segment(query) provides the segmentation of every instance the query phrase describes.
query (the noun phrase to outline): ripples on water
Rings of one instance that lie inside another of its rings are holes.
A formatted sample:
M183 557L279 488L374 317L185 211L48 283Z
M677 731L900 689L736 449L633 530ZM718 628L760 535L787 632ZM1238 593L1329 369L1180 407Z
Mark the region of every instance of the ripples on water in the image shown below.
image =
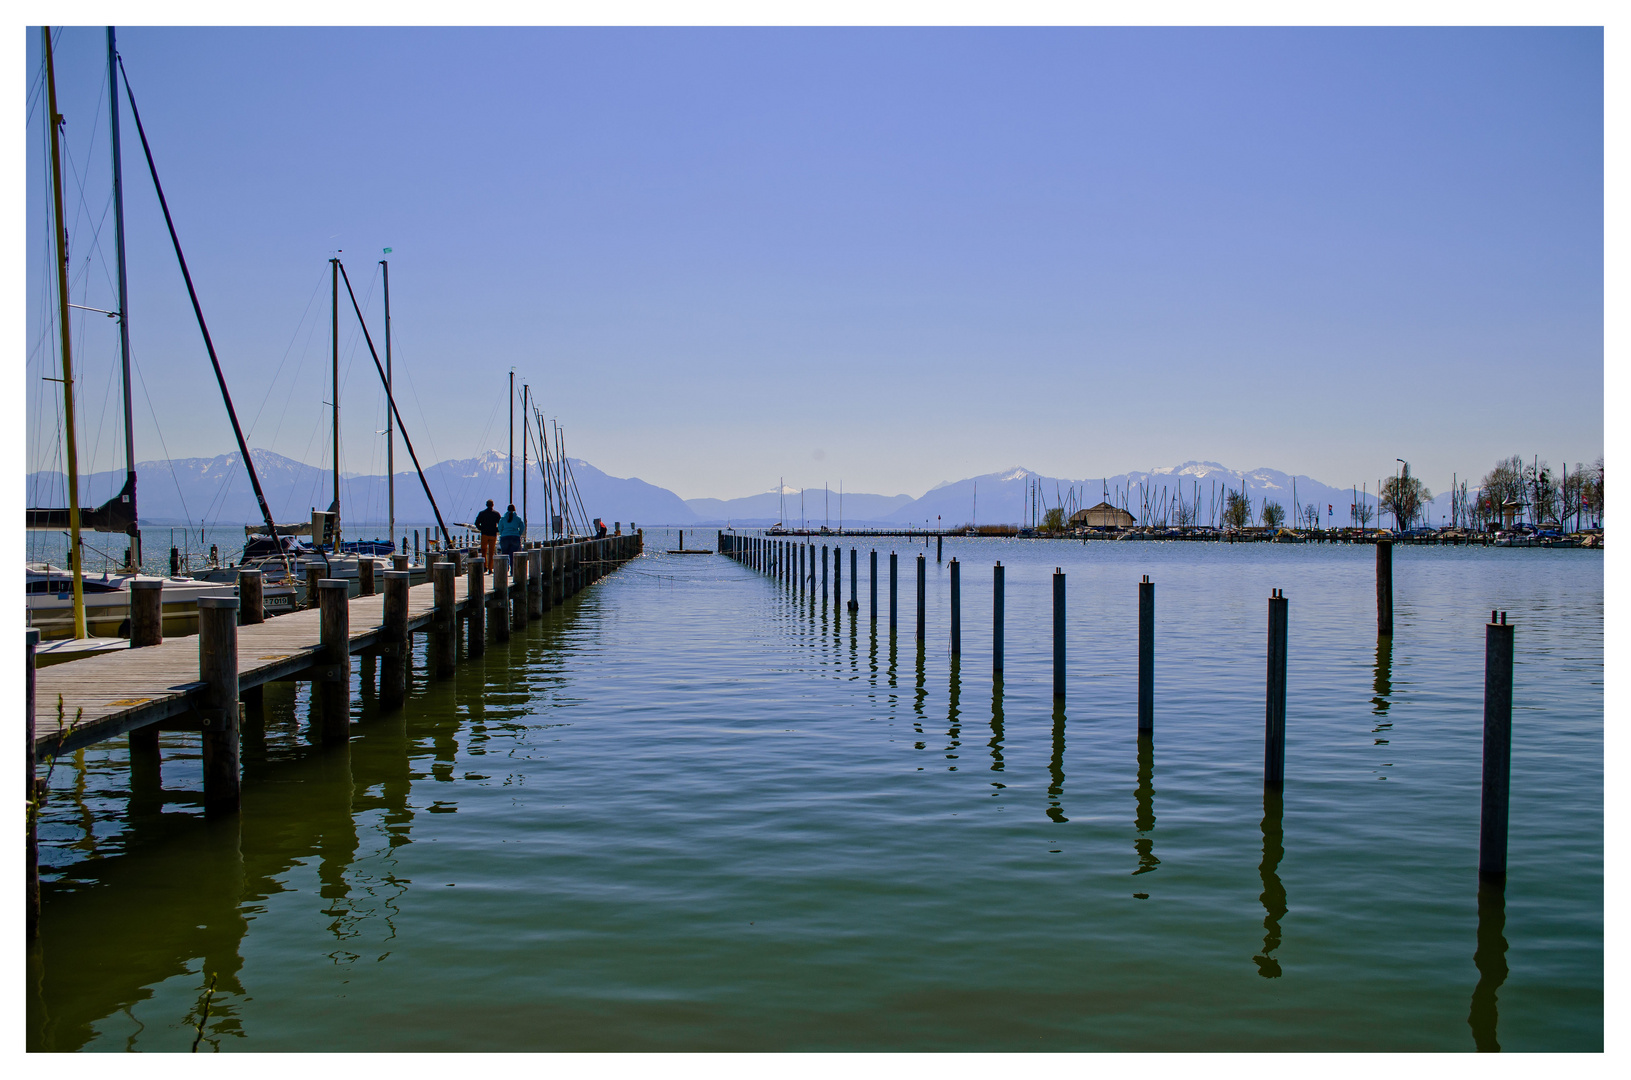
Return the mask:
M220 976L200 1050L421 1049L1601 1049L1603 586L1599 553L1405 548L1395 552L1396 635L1391 646L1374 641L1373 549L1309 546L948 540L944 552L963 561L963 657L949 657L947 571L927 549L900 542L900 637L871 633L863 551L859 616L824 608L720 557L657 555L666 538L648 532L648 554L442 682L416 678L407 708L382 716L362 691L349 749L310 746L305 685L268 687L263 725L245 727L243 813L204 822L196 736L165 734L161 779L112 743L58 764L41 836L44 924L27 972L29 1048L187 1050L209 972ZM1477 891L1483 624L1494 607L1518 623L1509 883L1504 897ZM1266 597L1274 586L1292 598L1284 805L1261 792ZM1136 739L1136 583L1145 572L1158 583L1155 738ZM1051 571L1069 574L1069 700L1051 700ZM990 566L1007 566L1006 676L991 677ZM915 646L915 555L927 552L929 643Z

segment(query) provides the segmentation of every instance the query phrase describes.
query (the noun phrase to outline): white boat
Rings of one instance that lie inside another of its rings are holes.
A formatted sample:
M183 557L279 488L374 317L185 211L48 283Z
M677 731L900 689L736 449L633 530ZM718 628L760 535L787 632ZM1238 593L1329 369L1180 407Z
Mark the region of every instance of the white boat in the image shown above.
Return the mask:
M100 576L84 576L82 585L87 634L93 637L129 637L130 628L131 581L161 581L162 626L165 637L197 633L197 599L207 596L236 596L236 585L200 581L187 577L170 578L126 573L105 573ZM75 637L71 571L48 563L33 563L26 566L26 625L40 630L42 639L59 639Z

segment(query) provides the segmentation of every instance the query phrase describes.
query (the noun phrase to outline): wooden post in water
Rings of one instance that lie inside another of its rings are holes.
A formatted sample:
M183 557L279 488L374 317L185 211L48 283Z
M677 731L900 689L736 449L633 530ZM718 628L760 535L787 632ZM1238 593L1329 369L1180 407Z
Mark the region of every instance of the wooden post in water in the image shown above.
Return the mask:
M842 569L842 547L835 544L833 554L833 593L832 598L835 609L843 606L842 589L843 574Z
M919 554L916 561L917 577L916 639L921 644L926 642L926 561L924 556Z
M199 678L205 685L196 707L202 718L202 758L205 814L211 816L237 811L240 799L239 724L239 694L237 628L239 601L236 597L200 597L197 602L199 619Z
M392 562L392 567L394 571L405 572L409 570L409 558L407 554L394 554L391 556Z
M938 564L943 562L943 534L936 533L936 541L937 563Z
M889 623L889 633L893 639L897 631L898 582L897 553L892 550L889 555L889 603L888 607Z
M1265 730L1265 758L1264 789L1277 792L1283 789L1284 775L1288 602L1280 589L1274 589L1269 601Z
M1004 671L1004 618L1005 596L1005 570L1001 562L997 561L994 566L993 590L993 671L994 679L1000 679Z
M849 611L856 614L859 608L857 595L858 585L858 549L852 547L850 565L850 590Z
M1061 568L1057 567L1052 579L1053 587L1053 655L1054 662L1053 695L1057 701L1066 698L1066 579Z
M950 600L951 656L960 657L960 639L961 633L960 610L960 564L954 555L950 565Z
M450 562L437 561L430 566L433 586L433 631L431 637L433 656L433 667L436 677L443 678L454 675L457 658L457 631L455 611L455 566Z
M467 566L466 643L467 658L482 656L485 650L486 628L485 562L479 557L472 557Z
M40 800L36 778L36 651L41 631L29 627L25 632L25 700L24 705L26 748L25 805L27 822L25 884L26 896L26 935L31 939L37 936L40 905L37 853L37 820Z
M380 684L380 700L382 708L389 710L401 707L405 699L407 686L408 610L410 573L405 570L392 570L384 573Z
M359 554L358 564L359 578L359 596L375 596L375 564L371 558Z
M257 569L241 569L237 572L239 607L238 619L240 626L261 624L265 621L263 590L263 572ZM240 699L244 705L250 709L253 716L260 716L264 697L264 686L255 686L241 690Z
M1137 729L1141 737L1153 733L1154 600L1154 585L1145 574L1138 588L1138 696Z
M529 619L538 619L542 617L545 607L544 595L543 562L544 553L541 548L533 547L527 550L528 581L527 596L527 615Z
M1506 613L1491 611L1491 621L1486 627L1483 758L1479 872L1481 878L1503 885L1506 877L1509 809L1512 698L1515 626L1507 622Z
M821 580L822 590L821 595L823 608L826 606L828 599L828 545L822 544L822 559Z
M525 631L528 619L528 601L530 562L529 553L524 550L519 550L511 557L512 571L514 578L511 587L510 607L509 612L512 630ZM599 542L603 552L606 541Z
M318 590L318 584L323 578L324 570L322 566L308 564L306 571L306 608L313 609L319 607Z
M321 738L324 743L345 742L349 739L350 670L348 585L344 579L322 579L317 583L320 611L320 663L315 673L313 691L320 704L322 729Z
M1377 629L1378 637L1392 637L1394 631L1393 614L1392 567L1392 540L1378 540L1376 544L1376 575Z
M132 648L137 648L161 644L163 640L162 619L162 580L138 579L130 581L130 644Z
M878 614L878 563L877 552L874 547L870 553L869 592L869 607L870 621L875 633Z
M495 640L503 642L510 640L510 629L508 610L510 556L499 554L494 557L492 596L489 603L496 610L492 625Z

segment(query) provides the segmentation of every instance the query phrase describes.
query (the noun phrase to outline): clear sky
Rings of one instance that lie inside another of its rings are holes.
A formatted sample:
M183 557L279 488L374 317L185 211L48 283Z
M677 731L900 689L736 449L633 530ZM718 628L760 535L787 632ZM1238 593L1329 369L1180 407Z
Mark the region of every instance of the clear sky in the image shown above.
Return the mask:
M464 457L505 443L504 399L511 366L568 429L568 449L614 475L635 475L689 497L734 497L786 483L895 494L1013 465L1082 478L1201 459L1308 474L1333 485L1373 481L1405 457L1435 491L1512 453L1588 463L1603 452L1603 33L1594 29L206 30L129 28L119 42L215 340L253 445L327 464L328 258L339 247L380 339L377 259L391 246L392 314L403 411L424 460ZM127 110L123 119L140 459L213 455L234 449ZM103 31L69 28L58 45L58 84L67 125L75 302L111 308ZM48 227L37 28L27 37L28 466L54 460L53 349L45 323ZM86 469L118 466L113 323L92 314L77 325ZM382 471L382 395L345 319L344 470Z

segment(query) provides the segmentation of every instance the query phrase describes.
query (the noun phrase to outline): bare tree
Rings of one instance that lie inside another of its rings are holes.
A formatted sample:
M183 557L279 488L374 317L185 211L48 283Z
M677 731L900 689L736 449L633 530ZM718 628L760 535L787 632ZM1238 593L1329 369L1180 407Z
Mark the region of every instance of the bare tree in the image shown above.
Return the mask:
M1480 497L1478 509L1483 520L1504 523L1503 508L1506 504L1517 503L1520 509L1525 502L1524 466L1520 457L1515 455L1500 461L1480 482Z
M1529 500L1532 520L1537 525L1557 519L1558 495L1558 486L1547 462L1536 457L1523 473L1525 492Z
M1374 515L1374 508L1366 501L1362 499L1352 505L1352 517L1357 526L1361 528L1366 528Z
M1405 464L1401 474L1384 482L1379 500L1382 508L1394 516L1396 528L1408 529L1421 514L1432 495L1419 479L1411 475L1409 465Z

